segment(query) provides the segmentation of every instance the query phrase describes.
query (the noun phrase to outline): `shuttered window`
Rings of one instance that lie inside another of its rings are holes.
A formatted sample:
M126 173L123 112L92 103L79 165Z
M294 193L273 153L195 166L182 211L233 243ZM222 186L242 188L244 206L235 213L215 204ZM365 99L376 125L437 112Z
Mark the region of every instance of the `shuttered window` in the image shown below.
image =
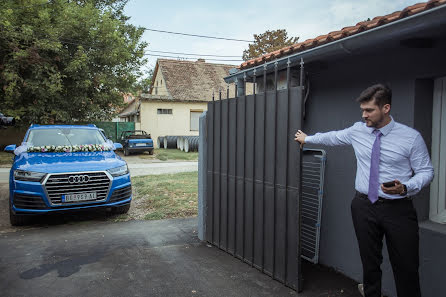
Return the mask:
M199 129L199 118L203 111L202 110L198 111L192 110L190 112L190 131L198 131Z

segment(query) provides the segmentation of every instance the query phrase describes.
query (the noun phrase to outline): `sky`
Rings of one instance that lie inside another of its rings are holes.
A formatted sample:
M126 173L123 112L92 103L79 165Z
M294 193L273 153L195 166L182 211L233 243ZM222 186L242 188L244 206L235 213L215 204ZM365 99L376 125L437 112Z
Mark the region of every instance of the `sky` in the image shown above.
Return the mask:
M266 1L262 0L254 1L229 0L223 1L181 0L130 0L125 9L125 14L130 17L129 22L134 25L151 29L191 34L221 37L234 39L253 40L253 34L260 34L268 30L286 29L289 37L299 37L299 42L350 26L373 17L386 15L422 1L410 0L296 0ZM204 58L206 62L239 65L243 62L241 58L244 49L248 48L248 42L230 41L192 37L155 32L145 31L142 39L149 44L145 53L152 55L164 55L173 58L188 57L193 61L199 58ZM158 57L146 55L148 62L144 70L154 68ZM191 56L175 54L159 53L152 51L198 54ZM230 57L212 57L203 55L232 56Z

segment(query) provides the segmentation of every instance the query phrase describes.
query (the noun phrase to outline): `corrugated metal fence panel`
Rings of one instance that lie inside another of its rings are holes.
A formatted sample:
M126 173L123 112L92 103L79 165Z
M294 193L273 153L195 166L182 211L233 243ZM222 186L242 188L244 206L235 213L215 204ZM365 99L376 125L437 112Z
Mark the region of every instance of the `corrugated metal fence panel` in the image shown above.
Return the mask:
M301 124L302 89L298 87L279 91L259 94L210 102L208 107L207 124L208 137L207 202L207 217L206 240L261 270L265 273L299 291L301 281L299 232L300 212L299 206L300 152L298 145L294 141L294 134Z
M319 253L319 246L321 218L323 191L324 177L326 154L324 150L314 149L307 149L305 148L303 152L302 163L302 212L301 233L302 257L314 263L318 263Z
M132 131L135 130L135 123L133 122L86 122L83 124L94 124L99 128L100 128L104 129L106 136L114 142L119 142L120 140L119 138L122 132L122 131L126 131L128 130Z
M214 146L214 140L215 136L214 127L215 118L214 114L215 108L215 103L208 103L207 120L206 128L207 144L207 153L206 184L207 182L206 189L207 196L205 197L206 201L205 218L206 222L205 235L205 239L209 242L214 243L213 232L213 222L214 218L213 211L213 205L214 201L213 196L215 195L213 178L214 178L215 167L213 163L214 153L213 154Z
M116 122L116 139L119 143L119 139L118 139L123 131L134 131L135 129L135 122ZM150 133L150 131L145 131L148 133Z

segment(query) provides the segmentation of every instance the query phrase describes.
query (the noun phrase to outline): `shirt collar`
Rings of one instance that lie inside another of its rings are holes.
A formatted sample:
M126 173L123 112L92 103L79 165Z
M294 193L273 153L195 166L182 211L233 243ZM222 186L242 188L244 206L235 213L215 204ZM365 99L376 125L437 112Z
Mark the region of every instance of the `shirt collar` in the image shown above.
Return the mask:
M390 116L391 120L388 124L383 127L379 129L378 130L385 136L390 133L390 132L393 128L395 126L395 122L392 116ZM371 134L377 129L370 127L369 126L369 131Z

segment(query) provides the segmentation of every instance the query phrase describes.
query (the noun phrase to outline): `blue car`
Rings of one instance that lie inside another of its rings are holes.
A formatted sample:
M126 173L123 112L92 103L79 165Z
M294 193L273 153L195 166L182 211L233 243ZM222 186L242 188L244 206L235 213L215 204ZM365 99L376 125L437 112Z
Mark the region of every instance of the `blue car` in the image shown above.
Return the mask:
M124 213L128 212L132 198L132 190L129 170L126 162L113 151L123 147L118 143L113 143L105 137L95 125L33 125L28 129L21 146L9 145L4 150L14 154L14 161L10 172L9 183L9 189L10 197L9 201L10 221L12 225L25 225L30 215L107 207L116 213Z
M120 138L123 148L125 157L131 154L129 153L139 152L143 152L147 151L152 156L154 151L153 141L150 134L142 130L134 130L130 131L123 131Z

